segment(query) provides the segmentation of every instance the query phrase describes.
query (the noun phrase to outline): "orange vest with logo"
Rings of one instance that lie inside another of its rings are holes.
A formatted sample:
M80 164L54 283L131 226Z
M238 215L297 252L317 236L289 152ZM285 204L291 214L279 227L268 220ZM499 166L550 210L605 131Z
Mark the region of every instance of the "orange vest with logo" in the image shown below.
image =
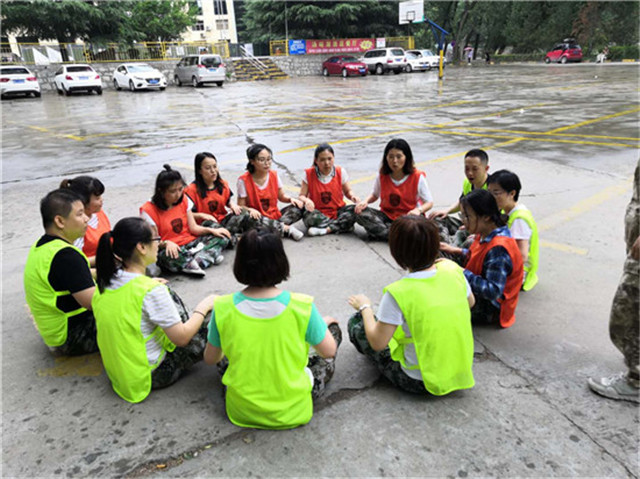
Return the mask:
M187 216L188 202L186 196L183 196L182 202L172 207L168 210L162 210L148 200L140 209L150 216L155 223L157 227L159 235L163 241L171 241L175 243L180 247L196 239L191 233L188 226Z
M227 215L227 211L226 206L228 203L231 193L228 183L224 180L221 180L223 187L222 193L219 193L217 189L208 190L205 199L201 197L197 190L197 187L195 182L190 183L185 190L185 194L189 197L194 204L197 212L213 215L219 224Z
M102 209L96 215L98 220L98 224L97 228L87 227L84 237L84 242L82 250L86 257L91 257L96 255L97 248L100 237L105 233L111 231L111 226L108 218L106 214Z
M282 215L277 205L278 201L278 182L277 173L272 170L269 173L268 186L264 190L259 189L249 172L245 172L240 178L244 182L247 193L247 206L256 209L264 216L271 219L279 219Z
M507 280L503 294L503 298L498 299L500 306L500 325L504 328L510 327L515 321L515 312L523 279L523 261L516 242L513 238L504 236L495 236L488 242L484 243L480 243L480 238L478 234L470 248L470 256L466 266L466 269L475 274L481 276L483 267L484 259L489 250L497 246L501 246L505 248L512 262L512 271Z
M394 220L399 217L406 214L417 206L417 200L418 184L422 173L418 170L414 170L409 176L401 185L397 186L392 182L391 175L379 174L380 182L380 208L390 219Z
M345 206L343 198L342 181L342 174L340 166L336 166L334 176L328 184L324 184L318 178L315 167L305 169L308 186L308 196L314 203L316 208L327 217L337 219L337 210Z

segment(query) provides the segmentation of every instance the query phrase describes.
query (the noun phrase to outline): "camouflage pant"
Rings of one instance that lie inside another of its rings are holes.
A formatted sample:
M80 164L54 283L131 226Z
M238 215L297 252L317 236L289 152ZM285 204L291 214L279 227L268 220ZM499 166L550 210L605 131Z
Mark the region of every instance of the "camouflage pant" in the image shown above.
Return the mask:
M449 215L443 219L436 219L434 220L439 229L440 241L461 248L469 248L472 242L466 229L459 230L463 224L461 220L455 216ZM464 266L464 258L460 255L440 252L440 256L444 257L453 261L462 266Z
M499 324L499 320L500 310L495 307L489 300L481 297L476 297L476 302L474 306L471 310L471 318L472 324Z
M314 380L312 391L312 398L316 399L322 396L327 384L331 379L335 371L335 358L325 359L314 352L309 355L307 367L311 370ZM342 341L342 333L338 324L334 323L329 326L329 330L336 342L338 349ZM223 376L229 364L228 360L225 356L217 365L218 373Z
M366 337L364 325L361 313L358 312L351 317L348 322L348 332L351 341L358 351L368 357L374 362L381 374L395 386L411 393L422 394L428 393L424 385L423 381L414 379L408 376L402 369L400 363L392 359L390 351L388 347L381 351L374 351L371 347Z
M281 210L283 214L281 221L285 224L290 225L302 219L304 224L307 229L311 227L324 228L330 228L332 233L345 233L352 230L356 220L354 211L355 205L347 205L337 210L337 218L333 219L326 216L320 211L316 209L310 212L294 206L290 205Z
M640 320L639 263L628 256L625 262L625 267L612 304L609 327L611 340L624 356L626 365L629 369L628 376L630 382L636 387L640 386L640 357L639 346Z
M157 259L157 265L164 270L174 273L180 272L190 262L195 258L202 268L209 268L214 262L216 257L220 255L222 250L229 246L230 240L207 234L199 237L189 243L180 247L177 258L172 258L168 256L165 249L159 251ZM204 221L201 226L214 227L219 226L211 221Z
M282 235L283 234L284 224L281 220L276 220L265 217L264 216L259 219L255 219L250 216L248 212L244 211L239 215L229 215L222 220L222 225L226 228L233 234L241 234L251 229L253 229L261 225L265 226Z
M355 214L355 221L366 230L370 239L384 241L388 241L389 230L393 220L392 220L383 212L373 208L367 207L359 214Z
M194 364L203 359L203 354L206 344L208 331L206 318L199 330L185 347L177 347L171 352L167 352L164 359L158 367L151 372L152 382L152 389L158 389L166 387L177 381L182 375L186 371L191 368ZM189 314L182 300L175 292L170 289L170 293L179 313L181 319L184 324L189 318Z
M90 313L84 314L79 318L70 318L67 327L67 339L63 345L50 348L55 355L74 356L87 354L97 352L98 348L96 334L96 325L94 316Z

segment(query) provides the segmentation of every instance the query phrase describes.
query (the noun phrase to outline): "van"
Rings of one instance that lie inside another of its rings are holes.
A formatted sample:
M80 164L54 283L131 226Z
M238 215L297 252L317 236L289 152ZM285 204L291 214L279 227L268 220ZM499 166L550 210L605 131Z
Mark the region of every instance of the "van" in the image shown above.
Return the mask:
M195 87L199 87L207 83L214 83L221 87L226 79L226 68L220 56L212 54L202 54L200 55L189 55L182 58L175 68L174 73L174 81L177 86L181 86L184 84L190 84Z
M405 70L407 62L404 50L399 47L391 47L369 50L363 55L360 60L367 65L369 72L381 75L390 71L392 71L397 74Z

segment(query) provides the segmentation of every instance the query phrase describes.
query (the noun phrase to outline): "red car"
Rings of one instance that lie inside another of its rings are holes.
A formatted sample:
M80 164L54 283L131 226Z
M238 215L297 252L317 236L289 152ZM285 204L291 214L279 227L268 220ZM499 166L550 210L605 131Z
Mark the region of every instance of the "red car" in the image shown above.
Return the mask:
M580 46L575 43L566 40L555 45L546 55L544 61L547 63L555 62L563 64L569 62L581 62L582 58L582 51Z
M330 58L323 62L322 67L322 73L324 76L328 76L332 74L340 74L345 77L356 75L366 76L368 71L367 66L356 58L352 56L338 55Z

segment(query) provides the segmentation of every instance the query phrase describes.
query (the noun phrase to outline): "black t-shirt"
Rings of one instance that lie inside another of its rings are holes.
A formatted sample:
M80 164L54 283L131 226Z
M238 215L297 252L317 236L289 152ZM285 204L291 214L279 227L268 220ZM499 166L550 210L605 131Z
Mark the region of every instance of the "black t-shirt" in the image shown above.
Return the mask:
M57 308L66 313L77 309L81 307L72 294L95 286L86 258L74 248L65 248L57 252L52 261L48 277L49 283L55 291L69 291L71 294L59 296L56 303ZM44 234L37 243L38 247L56 239L67 242L61 238L55 236ZM92 316L92 312L87 312L74 316L74 318L79 318L84 315Z

